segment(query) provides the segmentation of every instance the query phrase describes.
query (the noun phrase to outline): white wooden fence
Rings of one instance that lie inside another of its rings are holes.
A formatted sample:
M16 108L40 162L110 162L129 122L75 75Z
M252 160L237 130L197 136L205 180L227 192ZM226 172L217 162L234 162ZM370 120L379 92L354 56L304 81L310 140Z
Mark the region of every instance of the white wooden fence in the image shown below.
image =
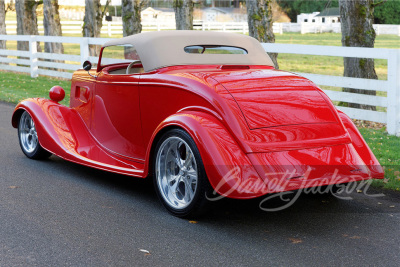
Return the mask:
M303 22L301 23L273 23L273 29L274 33L282 34L285 32L300 32L301 34L312 33L319 33L328 32L341 33L341 28L340 23L321 23ZM248 22L218 22L194 21L194 30L203 30L223 31L248 33ZM142 21L143 31L175 30L176 26L174 21L156 21ZM122 21L113 21L111 22L103 21L103 26L101 32L108 35L110 37L113 35L122 35ZM82 32L83 21L61 21L63 35L64 34L81 34ZM373 26L377 35L384 34L391 34L400 36L400 25L394 25L374 24ZM16 21L6 21L6 29L8 34L16 34L17 25ZM38 26L39 34L44 34L43 22L38 20Z
M373 121L387 124L387 130L389 134L400 134L400 49L362 48L282 44L268 44L264 43L263 46L266 51L270 52L311 55L345 57L351 57L381 59L388 60L387 80L377 80L345 77L304 73L298 73L319 85L339 87L345 87L386 92L388 96L375 96L328 90L324 90L332 100L378 106L386 108L386 112L365 110L345 107L337 107L352 118ZM86 59L96 63L98 58L89 56L89 44L100 45L111 39L107 38L58 37L42 36L30 36L0 35L0 40L19 41L29 41L30 51L0 50L0 69L13 71L30 73L31 77L36 77L40 75L59 77L68 79L72 77L72 72L80 67ZM41 53L37 52L37 42L54 42L78 44L80 48L80 55L74 54L63 54ZM47 60L62 60L66 63L51 62ZM54 71L47 68L63 69L65 71ZM30 59L21 59L17 57L24 57Z
M194 21L194 30L208 30L219 31L240 32L244 34L248 33L248 22L204 22L202 21L198 22ZM175 21L142 21L143 32L145 31L175 30L176 26ZM122 35L123 29L122 21L115 21L111 22L103 21L103 26L100 33L107 34L111 37L113 35ZM63 34L81 34L82 30L83 22L79 21L61 21L62 29ZM8 34L16 34L17 25L16 21L6 21L6 30ZM283 34L283 25L280 23L274 23L274 33ZM43 22L39 21L38 24L38 28L39 34L44 34Z

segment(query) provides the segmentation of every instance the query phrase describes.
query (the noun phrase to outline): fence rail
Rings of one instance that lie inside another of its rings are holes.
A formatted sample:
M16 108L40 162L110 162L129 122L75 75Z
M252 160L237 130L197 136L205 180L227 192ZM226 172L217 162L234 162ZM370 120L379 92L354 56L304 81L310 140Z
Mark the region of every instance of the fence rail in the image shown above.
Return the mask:
M326 46L279 44L262 43L264 49L269 52L325 56L370 58L387 60L387 80L377 80L305 73L298 73L319 85L360 89L386 92L388 96L376 96L328 90L323 90L333 101L339 101L377 106L386 108L386 112L380 111L374 111L338 106L337 108L348 114L352 118L373 121L387 124L387 130L389 134L400 134L400 49L363 48ZM0 50L0 69L29 73L33 77L40 75L52 76L70 79L74 70L79 69L86 59L96 63L98 58L89 56L89 45L100 45L111 39L107 38L56 37L46 36L32 36L0 35L0 40L17 41L28 41L30 51ZM80 48L80 55L43 53L37 51L37 42L53 42L78 44ZM48 60L60 60L65 62L53 62ZM56 71L48 68L63 70Z

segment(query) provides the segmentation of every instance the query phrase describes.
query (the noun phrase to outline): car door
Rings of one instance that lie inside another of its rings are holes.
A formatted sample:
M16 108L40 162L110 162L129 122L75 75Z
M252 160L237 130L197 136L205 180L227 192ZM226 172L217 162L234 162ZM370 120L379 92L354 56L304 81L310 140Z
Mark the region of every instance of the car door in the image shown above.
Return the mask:
M145 149L143 143L139 103L139 85L140 74L122 74L114 75L109 73L104 69L98 75L94 92L93 101L91 131L93 135L101 145L111 152L121 156L142 161L145 157Z
M96 74L96 70L90 70L90 76L87 71L83 70L75 71L72 81L71 88L70 107L78 112L85 123L89 130L91 126L92 114L92 106L93 94L96 83L95 77L92 77Z

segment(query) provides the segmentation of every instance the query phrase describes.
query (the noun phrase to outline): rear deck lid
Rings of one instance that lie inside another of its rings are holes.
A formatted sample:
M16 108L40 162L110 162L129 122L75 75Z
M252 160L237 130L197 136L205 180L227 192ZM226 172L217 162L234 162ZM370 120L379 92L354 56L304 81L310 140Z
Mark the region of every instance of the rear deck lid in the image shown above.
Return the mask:
M223 85L229 92L236 101L241 110L250 129L256 129L270 127L308 124L337 123L336 117L328 104L314 85L306 79L290 73L273 70L245 70L236 72L214 73L213 78Z

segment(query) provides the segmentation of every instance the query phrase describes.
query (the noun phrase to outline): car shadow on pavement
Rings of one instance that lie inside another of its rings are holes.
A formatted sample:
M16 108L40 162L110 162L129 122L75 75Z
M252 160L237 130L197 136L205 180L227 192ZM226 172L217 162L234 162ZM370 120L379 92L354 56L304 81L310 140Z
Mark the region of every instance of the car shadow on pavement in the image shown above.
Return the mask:
M378 189L369 189L368 192L341 194L337 197L330 194L307 194L296 191L286 193L282 196L278 194L266 196L248 200L240 200L224 198L217 201L211 201L208 212L197 219L204 222L221 222L243 221L250 222L281 221L300 220L305 222L309 220L310 215L328 218L334 215L339 217L342 215L366 213L400 213L399 204L392 208L390 204L397 201L391 198L386 195L382 196L382 191ZM117 192L128 196L134 200L140 199L148 203L164 216L165 215L170 216L158 201L151 178L144 179L126 176L95 169L76 164L66 161L52 155L49 161L54 167L59 168L72 174L73 179L79 179L92 185L100 186L104 190ZM152 212L150 209L143 212Z

